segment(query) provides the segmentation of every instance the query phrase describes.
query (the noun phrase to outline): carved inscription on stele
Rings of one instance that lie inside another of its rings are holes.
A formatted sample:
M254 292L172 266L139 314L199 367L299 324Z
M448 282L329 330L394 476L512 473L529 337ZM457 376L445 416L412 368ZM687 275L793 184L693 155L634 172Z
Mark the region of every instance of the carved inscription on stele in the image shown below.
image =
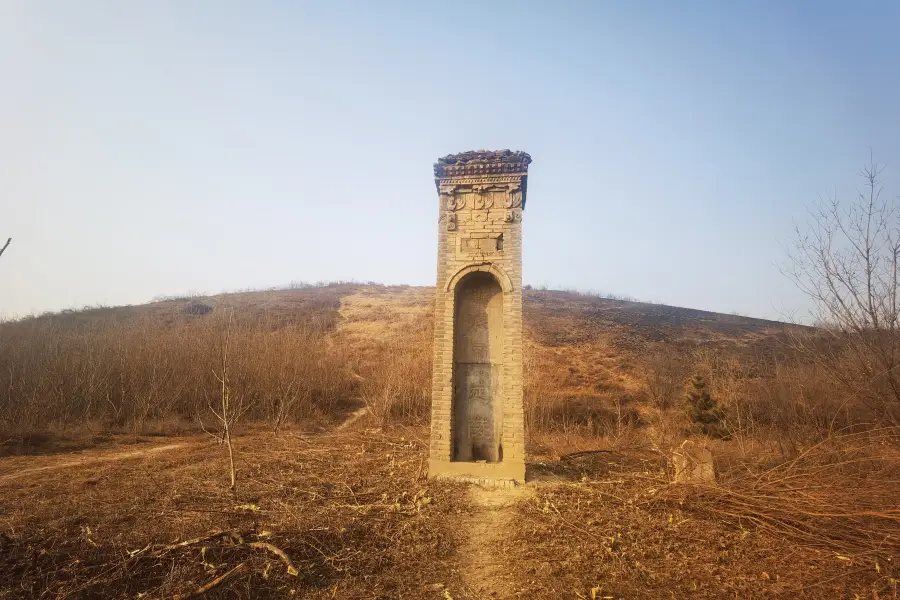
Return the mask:
M480 261L496 257L502 253L503 249L503 234L490 232L473 232L461 235L457 240L457 258L475 261Z
M490 273L475 272L467 276L458 286L454 341L454 407L453 459L461 461L482 460L493 462L501 460L500 437L502 417L500 383L502 352L502 290Z

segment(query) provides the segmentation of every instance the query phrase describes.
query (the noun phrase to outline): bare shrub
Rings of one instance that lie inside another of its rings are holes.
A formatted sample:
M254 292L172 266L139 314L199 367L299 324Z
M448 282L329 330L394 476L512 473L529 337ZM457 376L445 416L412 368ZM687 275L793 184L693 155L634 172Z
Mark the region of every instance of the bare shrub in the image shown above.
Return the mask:
M98 315L71 314L0 324L0 430L17 436L26 432L93 422L106 429L141 430L162 419L194 420L198 414L206 411L211 390L219 388L214 372L221 371L221 324L211 315L198 317L180 312L165 320L145 312L134 315L112 311ZM326 316L288 320L235 311L231 328L228 373L230 390L248 405L247 419L270 422L275 430L286 422L310 422L335 419L354 393L354 383L349 373L345 352L329 343L327 335L331 321Z
M230 472L230 490L236 494L236 473L234 455L233 436L234 428L239 419L249 410L250 406L245 405L243 396L235 396L230 387L228 374L229 343L231 339L231 328L233 320L233 309L229 314L223 337L221 348L221 372L214 372L214 376L221 385L219 401L215 407L211 402L208 406L210 411L216 418L219 428L219 437L226 446L228 453Z
M360 396L375 419L384 425L390 422L409 424L419 424L427 422L430 412L432 373L432 330L423 322L411 330L399 332L379 342L369 355L359 359L359 386Z
M648 441L652 449L667 457L687 438L692 434L691 424L685 411L679 408L665 410L654 407L649 416Z
M679 400L683 390L687 371L685 362L679 353L672 349L659 349L649 354L646 360L642 374L649 397L653 405L660 410L666 410L670 408Z
M529 439L534 440L536 435L551 434L562 434L566 436L603 437L615 444L631 436L634 429L645 424L636 406L644 400L615 385L594 384L589 392L583 388L578 391L566 387L565 383L551 373L536 347L527 344L524 349L524 401L525 433ZM569 368L565 370L570 373L574 370Z
M539 430L548 430L548 425L546 408L551 401L555 390L544 373L539 370L539 365L532 347L525 345L523 355L524 378L523 385L524 414L526 435Z
M879 178L883 168L872 160L860 173L865 184L852 201L843 203L834 195L822 198L810 211L810 221L803 227L795 226L795 238L784 273L814 302L814 316L829 340L807 335L794 336L795 347L812 361L846 397L859 398L878 414L879 419L895 424L900 423L900 298L898 292L900 269L900 214L894 200L883 195L883 185Z
M287 423L308 422L331 420L349 406L355 391L355 383L351 377L346 349L332 341L325 331L316 329L308 325L296 325L258 334L249 349L264 356L266 360L253 360L247 366L246 378L254 383L252 393L255 406L253 415L267 423L275 434Z
M775 441L782 449L782 455L794 455L799 447L817 442L841 431L859 430L876 424L879 415L857 397L848 397L840 387L834 385L832 378L834 371L826 371L811 355L799 352L789 343L763 354L755 354L702 350L695 352L692 369L706 379L711 395L722 409L722 427L744 453L752 451L757 440ZM813 331L795 332L790 335L818 335Z
M876 417L863 403L850 402L831 386L828 375L814 363L774 364L765 376L747 383L744 392L735 398L733 403L744 427L754 434L759 434L764 430L776 431L792 436L820 437L836 431L871 423Z
M526 423L530 431L539 431L545 433L575 434L604 437L616 440L625 436L634 428L644 423L641 416L633 405L631 397L611 394L594 394L590 395L566 395L546 396L538 400L533 398L528 406Z

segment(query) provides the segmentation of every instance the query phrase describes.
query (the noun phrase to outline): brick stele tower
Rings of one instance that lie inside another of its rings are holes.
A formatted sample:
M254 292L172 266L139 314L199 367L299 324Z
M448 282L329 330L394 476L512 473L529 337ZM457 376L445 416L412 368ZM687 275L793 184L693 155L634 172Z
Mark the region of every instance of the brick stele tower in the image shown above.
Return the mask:
M433 167L440 205L437 278L435 304L434 348L429 475L525 481L522 343L522 212L525 206L528 166L532 160L528 153L505 150L466 152L441 158Z

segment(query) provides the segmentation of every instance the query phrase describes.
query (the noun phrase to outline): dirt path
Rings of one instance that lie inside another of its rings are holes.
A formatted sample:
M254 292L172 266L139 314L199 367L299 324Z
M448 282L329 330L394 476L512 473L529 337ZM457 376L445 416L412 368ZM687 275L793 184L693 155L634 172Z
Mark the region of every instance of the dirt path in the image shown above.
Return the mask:
M468 593L474 598L504 599L516 597L518 575L515 571L515 565L505 557L502 548L504 539L508 537L514 525L514 506L534 493L534 488L528 485L511 487L487 488L472 484L469 489L469 499L474 510L461 525L466 533L465 540L459 550L462 577Z
M346 429L358 420L364 416L368 413L368 407L363 407L358 409L349 415L336 429L336 430L340 431Z
M90 451L61 454L50 457L35 457L30 459L44 462L50 459L51 463L42 466L25 468L4 474L0 473L0 483L2 483L23 477L50 470L88 466L100 463L118 461L170 451L190 445L195 442L180 442L150 447L139 447L135 449L119 451ZM367 408L363 407L348 415L344 422L338 426L335 430L343 430L354 423L368 412ZM13 457L18 462L22 457Z
M84 453L79 460L68 460L37 467L28 468L4 475L0 475L0 483L41 472L49 470L85 466L106 462L117 461L169 451L186 446L188 443L174 443L154 447L100 454ZM67 457L78 457L78 453ZM65 454L58 458L66 458Z

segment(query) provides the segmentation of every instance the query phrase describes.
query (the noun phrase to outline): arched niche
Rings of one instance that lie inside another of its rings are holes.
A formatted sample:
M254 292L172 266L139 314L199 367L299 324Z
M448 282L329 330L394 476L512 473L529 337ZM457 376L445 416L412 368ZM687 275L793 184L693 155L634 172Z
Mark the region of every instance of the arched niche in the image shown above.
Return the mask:
M462 279L466 276L472 273L481 272L489 273L493 275L504 293L512 291L512 283L508 275L500 266L490 262L483 263L477 263L468 265L458 270L447 282L445 291L449 292L454 290Z
M488 270L473 269L460 277L454 288L454 344L453 369L454 387L451 425L452 460L502 462L502 376L503 348L503 289L495 274Z

